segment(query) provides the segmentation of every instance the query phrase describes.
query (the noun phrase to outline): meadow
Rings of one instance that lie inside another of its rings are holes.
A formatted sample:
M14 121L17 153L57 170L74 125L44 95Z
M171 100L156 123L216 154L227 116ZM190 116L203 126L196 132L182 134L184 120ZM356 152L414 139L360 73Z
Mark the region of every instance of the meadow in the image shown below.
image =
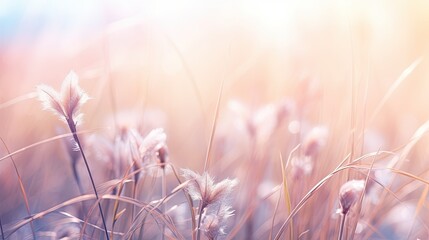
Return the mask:
M429 4L423 1L268 1L263 3L259 1L129 1L122 3L111 1L65 1L61 2L3 1L0 7L0 239L313 239L429 239L429 182L428 151L429 113L428 94Z

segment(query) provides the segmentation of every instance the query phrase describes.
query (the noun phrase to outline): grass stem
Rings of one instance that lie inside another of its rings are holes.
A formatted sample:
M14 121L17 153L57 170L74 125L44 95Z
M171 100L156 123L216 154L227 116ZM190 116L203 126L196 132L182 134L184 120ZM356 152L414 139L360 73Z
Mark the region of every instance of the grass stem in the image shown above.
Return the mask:
M341 220L339 233L338 238L338 240L342 240L343 236L344 227L345 225L346 215L342 214L341 215Z
M97 192L95 184L89 165L83 150L79 139L76 133L76 127L73 121L71 120L67 120L70 129L73 134L73 137L77 144L81 153L91 182L95 195L98 202L98 206L102 220L104 229L105 231L106 239L109 240L109 235L104 215L102 209L101 204L98 200L99 200L98 192Z
M165 198L167 194L166 187L167 189L166 180L165 165L163 165L162 168L162 198ZM162 226L161 236L161 240L164 240L165 238L165 223L163 223ZM161 206L162 213L164 216L166 212L165 203Z
M200 240L200 229L202 217L203 209L202 204L203 206L202 202L203 201L201 201L199 209L198 217L197 230L196 228L197 234L197 240Z
M24 200L25 205L27 212L28 215L31 216L30 206L29 203L26 190L21 176L19 172L16 164L13 158L10 153L9 149L6 144L4 140L1 137L0 139L1 141L8 153L9 156L10 154L10 158L17 176L20 187L21 193ZM33 239L36 239L36 235L34 225L32 221L31 220L30 225L33 237Z

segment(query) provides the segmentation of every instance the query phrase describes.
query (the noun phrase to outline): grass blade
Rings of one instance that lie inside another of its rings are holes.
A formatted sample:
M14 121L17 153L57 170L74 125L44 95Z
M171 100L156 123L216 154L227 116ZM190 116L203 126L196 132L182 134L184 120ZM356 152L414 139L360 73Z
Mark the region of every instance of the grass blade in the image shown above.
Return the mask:
M285 172L285 166L283 160L282 154L280 152L279 154L281 166L282 175L283 183L283 190L285 197L285 203L289 214L291 214L292 207L291 204L291 200L289 190L286 173ZM294 239L293 236L293 221L291 218L290 225L290 239ZM289 156L288 162L289 162L289 158L290 160L293 150Z
M10 156L11 161L13 165L15 172L18 178L20 189L26 208L26 209L28 216L31 216L31 212L29 203L27 195L22 179L15 162L12 156ZM30 222L31 229L33 236L34 239L36 239L36 235L34 226L33 222ZM6 150L9 155L10 155L10 152L4 140L0 136L0 139ZM2 235L4 238L3 232Z

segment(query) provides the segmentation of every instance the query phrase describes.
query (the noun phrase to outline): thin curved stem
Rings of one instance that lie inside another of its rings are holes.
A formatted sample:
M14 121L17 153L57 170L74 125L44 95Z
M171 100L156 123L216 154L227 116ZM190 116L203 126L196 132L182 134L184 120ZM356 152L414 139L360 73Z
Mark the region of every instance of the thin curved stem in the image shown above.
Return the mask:
M163 164L162 173L162 198L165 198L167 194L166 189L167 188L166 179L165 167ZM165 238L165 225L163 222L162 227L161 240L164 240ZM166 211L165 203L161 205L162 210L162 214L165 215Z
M101 203L97 200L99 200L98 192L97 192L94 180L87 160L76 132L76 127L72 119L68 119L67 122L72 133L73 133L73 137L76 142L78 146L85 164L93 189L94 193L95 193L96 199L98 202L98 206L102 220L104 229L105 231L106 239L109 240L109 235L104 215L102 210Z
M199 209L199 213L198 216L199 214L197 226L196 232L197 230L197 240L200 240L200 229L202 217L203 209L202 199L200 205Z
M31 216L30 206L29 203L26 190L21 176L18 170L18 168L12 156L10 156L10 158L17 176L20 187L21 192L25 205L28 215ZM36 239L36 234L33 222L30 222L31 229L33 237L33 239ZM5 148L9 155L10 155L10 152L4 140L0 137L0 139Z

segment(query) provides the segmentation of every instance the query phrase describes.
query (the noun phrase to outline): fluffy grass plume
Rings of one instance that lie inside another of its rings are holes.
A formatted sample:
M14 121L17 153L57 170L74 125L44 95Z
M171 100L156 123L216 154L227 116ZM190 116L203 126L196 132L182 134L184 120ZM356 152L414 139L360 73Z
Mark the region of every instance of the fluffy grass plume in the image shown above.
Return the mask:
M77 74L72 70L65 78L61 86L60 92L55 90L51 87L47 85L41 85L37 87L39 94L39 98L42 103L45 110L51 111L58 116L67 123L71 122L76 125L81 121L82 115L80 111L81 106L89 99L88 95L81 89L78 83L78 78Z
M429 110L426 98L429 92L428 29L429 4L425 1L228 1L204 3L200 0L166 1L88 1L80 5L72 1L29 1L0 2L0 138L4 143L0 150L0 240L29 239L195 240L320 239L429 239L429 173L428 156Z

